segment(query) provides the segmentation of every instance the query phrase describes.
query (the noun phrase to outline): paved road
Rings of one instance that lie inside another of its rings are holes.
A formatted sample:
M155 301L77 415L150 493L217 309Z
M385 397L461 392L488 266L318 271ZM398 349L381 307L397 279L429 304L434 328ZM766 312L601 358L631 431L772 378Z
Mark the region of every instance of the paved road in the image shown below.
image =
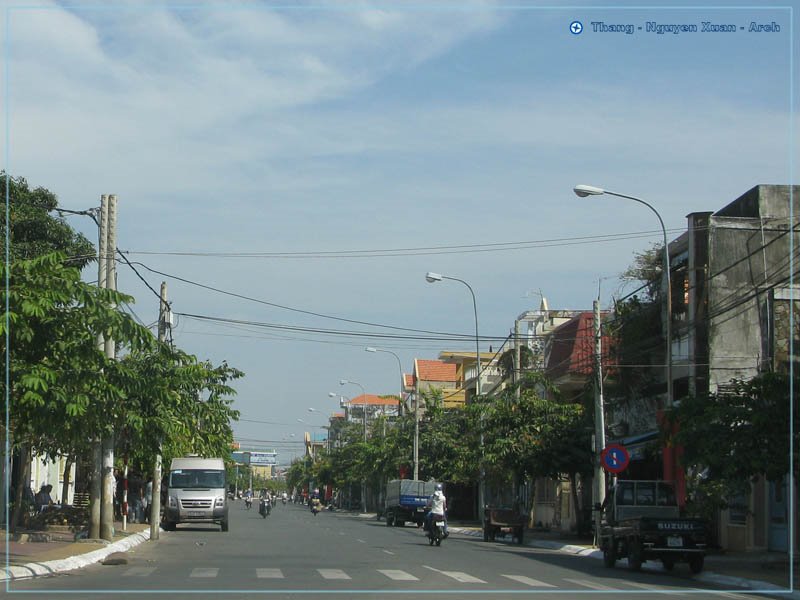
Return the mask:
M166 599L208 597L229 598L352 598L426 598L452 591L453 597L512 598L528 595L562 600L582 593L608 598L653 598L653 591L685 592L671 597L712 598L755 598L755 595L714 590L692 579L685 565L679 565L672 574L635 573L622 569L605 569L599 561L500 542L491 543L455 533L438 548L429 546L421 530L410 527L402 528L386 527L384 522L359 518L350 514L325 512L315 517L305 508L297 505L277 506L266 520L260 517L255 508L246 512L241 502L232 504L230 532L224 534L213 527L180 527L176 532L162 533L159 542L147 542L128 553L128 564L113 566L99 564L65 574L10 582L10 592L25 591L25 598L74 599L79 590L93 593L92 597L120 598L126 592L148 592L148 598Z

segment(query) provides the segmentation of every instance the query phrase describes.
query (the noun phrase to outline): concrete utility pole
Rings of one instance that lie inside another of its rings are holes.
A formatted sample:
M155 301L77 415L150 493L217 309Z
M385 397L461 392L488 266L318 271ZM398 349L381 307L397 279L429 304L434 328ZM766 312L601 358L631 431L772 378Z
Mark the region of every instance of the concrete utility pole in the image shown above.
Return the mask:
M595 451L594 474L594 503L602 505L605 499L605 474L601 464L601 454L605 446L604 405L602 383L602 341L600 307L599 300L593 301L594 317L595 351L595 360L596 376L594 388L595 396ZM602 515L602 511L595 510L595 545L599 545L599 539Z
M89 538L94 539L100 538L100 531L102 496L102 441L99 437L92 440L92 473L90 495L90 525ZM105 289L107 280L106 257L107 251L108 199L107 195L101 195L100 219L98 225L98 285L99 289ZM98 337L98 346L102 351L105 347L104 337L101 333Z
M102 499L100 519L100 538L111 541L114 534L114 508L113 504L114 486L114 432L103 438L102 447ZM106 275L105 288L111 290L116 290L115 254L116 250L116 229L117 217L116 213L117 199L116 195L109 195L107 199L107 219L106 230L107 238L105 256L101 256L101 261L105 259L106 267ZM115 356L115 341L107 337L104 341L104 347L106 358L114 360Z
M419 398L418 394L415 389L413 393L414 397L414 428L413 451L413 480L419 480L419 410L418 412Z
M159 441L159 450L155 457L153 472L153 476L150 512L150 540L159 540L161 503L160 505L161 491L162 469L162 458L160 445ZM169 321L168 317L169 311L167 300L167 283L162 281L160 289L160 299L158 329L158 339L160 343L166 343L166 331Z
M515 393L516 400L519 402L521 395L520 383L521 381L521 352L520 329L520 320L516 319L514 325L514 355L513 376L512 380L514 385L516 386Z

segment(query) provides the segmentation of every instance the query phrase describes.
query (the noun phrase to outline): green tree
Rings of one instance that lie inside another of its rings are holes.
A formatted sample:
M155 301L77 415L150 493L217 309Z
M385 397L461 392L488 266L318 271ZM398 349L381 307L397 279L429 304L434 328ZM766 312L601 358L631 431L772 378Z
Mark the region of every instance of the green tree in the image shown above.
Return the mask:
M502 373L503 379L511 379L514 371L514 362L515 350L512 348L503 352L498 361L498 365ZM520 372L530 369L533 365L534 356L532 351L528 346L524 345L520 347Z
M57 251L64 252L68 263L81 269L96 258L95 248L85 236L74 231L62 217L51 215L58 207L57 196L43 187L31 188L23 177L10 177L4 172L0 172L0 184L4 191L8 182L8 212L2 210L0 240L4 247L8 228L10 261L30 259Z
M674 431L669 441L683 448L682 462L690 474L694 494L701 497L714 506L724 507L727 499L749 490L752 481L761 475L770 481L781 481L789 472L790 441L789 435L791 422L794 433L794 453L798 453L800 438L800 417L798 411L791 412L790 377L782 373L765 373L747 381L735 380L723 390L707 396L686 398L668 414ZM793 474L796 479L800 474L796 460ZM795 379L793 388L797 390L800 379Z
M593 414L581 403L561 403L555 388L541 375L531 373L521 385L520 398L516 400L515 389L507 388L493 403L484 405L485 457L487 476L497 483L515 482L527 478L533 479L541 477L559 478L566 475L570 479L575 506L580 506L577 495L577 477L592 473L591 433Z
M27 466L32 451L53 455L63 452L72 454L93 434L111 431L112 423L107 417L125 398L124 392L112 383L114 377L100 376L114 373L118 367L98 348L97 337L101 334L109 335L135 352L153 344L151 333L114 308L117 303L134 301L124 294L98 288L81 281L79 269L66 265L63 253L53 253L28 260L20 260L1 266L0 275L9 279L9 287L2 292L2 300L9 307L0 326L0 345L9 358L9 404L10 436L12 447L22 451L23 464ZM15 510L21 505L22 485L16 491ZM12 525L18 523L19 511L15 511Z
M182 351L160 343L150 351L130 354L117 363L112 382L125 392L125 401L111 416L115 423L115 430L123 432L125 449L140 468L149 472L154 457L160 450L167 465L171 458L193 453L203 456L228 456L233 440L231 421L238 419L239 413L231 407L234 390L228 383L243 376L242 372L230 367L225 363L216 367Z

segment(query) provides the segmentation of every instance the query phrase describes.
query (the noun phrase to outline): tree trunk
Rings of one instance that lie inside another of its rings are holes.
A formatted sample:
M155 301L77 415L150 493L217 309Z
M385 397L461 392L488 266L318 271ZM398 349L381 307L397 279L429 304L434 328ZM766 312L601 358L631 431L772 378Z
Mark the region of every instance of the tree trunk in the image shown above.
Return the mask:
M14 497L14 508L9 526L9 531L14 532L17 530L23 511L23 501L25 488L29 485L31 455L30 446L25 444L20 447L21 460L20 458L21 472L18 479Z
M60 502L62 506L67 504L70 480L70 475L72 466L75 461L73 455L68 454L66 457L65 464L64 472Z

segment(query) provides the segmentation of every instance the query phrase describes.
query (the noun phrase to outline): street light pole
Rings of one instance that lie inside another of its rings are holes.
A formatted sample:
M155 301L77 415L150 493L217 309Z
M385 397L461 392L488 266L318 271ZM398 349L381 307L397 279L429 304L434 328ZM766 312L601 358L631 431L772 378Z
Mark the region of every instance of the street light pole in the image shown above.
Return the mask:
M403 376L403 372L402 368L401 361L398 355L392 351L384 349L372 347L366 347L365 351L373 353L378 352L387 353L393 355L397 361L400 374L401 391L400 392L400 402L402 405L403 397L404 385ZM400 405L398 405L398 410L400 409Z
M640 198L586 185L579 185L574 188L575 194L580 197L586 197L592 195L611 195L635 201L649 208L657 216L663 235L663 254L664 272L663 277L666 290L665 348L666 358L666 378L667 392L666 407L671 408L673 403L672 358L671 321L672 323L672 296L670 270L670 261L666 229L662 218L658 211L650 204Z
M479 342L478 316L476 299L473 288L465 281L458 278L446 276L429 271L426 275L426 281L429 283L434 283L445 279L459 282L466 286L470 292L473 303L475 326L476 360L476 398L481 397L481 373L482 369ZM480 510L484 509L485 483L485 473L483 461L484 434L483 429L483 415L481 411L481 423L480 440L481 456L479 490L479 502Z
M367 400L365 388L360 383L353 381L343 379L339 381L341 385L349 384L358 386L362 391L364 401L363 402L364 416L363 414L364 436L364 442L366 445L367 439ZM362 482L362 492L361 496L362 504L362 511L366 513L366 482L365 478Z

